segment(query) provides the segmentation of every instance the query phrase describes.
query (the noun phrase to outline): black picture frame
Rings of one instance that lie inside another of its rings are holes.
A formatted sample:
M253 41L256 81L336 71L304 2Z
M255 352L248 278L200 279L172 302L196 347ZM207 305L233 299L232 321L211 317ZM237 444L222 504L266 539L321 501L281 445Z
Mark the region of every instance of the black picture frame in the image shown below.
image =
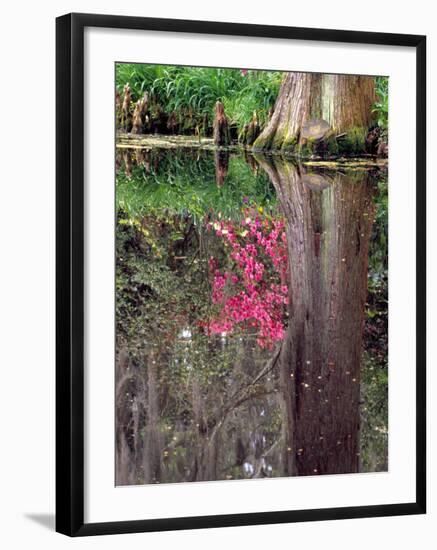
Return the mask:
M426 349L426 191L425 187L426 169L426 36L227 23L86 14L68 14L56 19L56 206L57 210L56 229L56 444L56 531L71 536L78 536L249 525L417 514L426 512L426 382L425 371ZM235 36L290 39L357 44L371 44L415 48L417 65L416 96L416 220L416 343L416 498L414 502L393 504L303 510L266 512L95 523L84 523L84 176L84 27L96 27Z

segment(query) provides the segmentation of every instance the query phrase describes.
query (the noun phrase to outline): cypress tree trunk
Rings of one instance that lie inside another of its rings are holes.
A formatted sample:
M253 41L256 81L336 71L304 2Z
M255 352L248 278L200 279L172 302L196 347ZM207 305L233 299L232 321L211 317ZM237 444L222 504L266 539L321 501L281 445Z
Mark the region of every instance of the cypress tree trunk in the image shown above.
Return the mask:
M262 161L275 186L285 218L290 271L289 324L280 357L281 384L286 422L284 428L286 439L284 462L286 475L305 475L350 473L359 471L360 375L364 313L367 289L368 246L373 218L372 183L368 172L356 172L350 175L335 173L330 176L309 172L290 164L268 164Z
M371 106L376 100L373 77L363 76L302 73L287 73L283 80L271 119L254 144L254 150L267 150L272 149L281 150L305 156L321 151L334 154L343 153L365 153L365 137L372 122ZM325 131L317 132L320 127L325 125Z

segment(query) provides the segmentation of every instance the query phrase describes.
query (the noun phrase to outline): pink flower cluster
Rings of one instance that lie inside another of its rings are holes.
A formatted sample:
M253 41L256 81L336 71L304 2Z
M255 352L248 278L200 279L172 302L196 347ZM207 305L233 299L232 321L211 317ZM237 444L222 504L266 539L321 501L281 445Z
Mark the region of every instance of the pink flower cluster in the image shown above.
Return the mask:
M262 347L271 347L275 341L282 340L284 336L284 307L288 302L288 288L286 284L287 261L286 248L286 239L283 220L273 219L248 209L244 212L245 218L239 223L219 220L209 223L209 229L214 230L217 236L223 239L228 254L230 267L223 271L219 270L217 259L209 258L209 269L213 279L212 286L212 302L219 306L218 313L208 324L207 329L212 333L232 333L237 325L245 324L245 326L254 328L257 332L257 342Z

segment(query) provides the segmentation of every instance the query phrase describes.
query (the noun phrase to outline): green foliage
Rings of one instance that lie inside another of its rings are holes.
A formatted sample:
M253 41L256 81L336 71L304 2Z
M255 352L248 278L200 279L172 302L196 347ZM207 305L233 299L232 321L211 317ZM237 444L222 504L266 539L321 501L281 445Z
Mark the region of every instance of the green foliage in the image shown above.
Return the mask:
M257 110L261 123L266 120L269 108L274 105L283 73L262 71L242 71L237 69L212 68L132 64L116 64L116 88L121 93L125 84L129 82L132 92L132 98L135 102L147 91L152 99L152 116L155 109L162 109L167 115L175 114L179 123L183 124L188 128L193 128L197 125L212 127L215 103L219 100L224 103L226 112L232 123L240 129L250 121L254 110Z
M388 91L389 81L388 77L380 76L375 78L376 93L377 95L377 101L374 105L372 111L376 114L378 126L382 129L382 137L387 138L388 126Z
M338 151L340 154L353 155L364 153L365 149L365 144L366 130L362 128L350 128L347 133L342 139L338 140Z
M231 123L235 125L239 128L242 128L251 121L254 111L256 111L260 124L264 125L268 118L269 109L274 106L279 90L282 78L282 73L261 71L249 71L245 77L244 85L240 90L233 94L226 94L224 98L224 103L225 111Z
M149 65L145 66L141 64L116 63L116 90L122 94L125 83L129 83L132 93L134 101L138 100L145 92L150 90L155 80L160 79L163 75L163 67L159 65ZM143 69L147 66L147 71Z

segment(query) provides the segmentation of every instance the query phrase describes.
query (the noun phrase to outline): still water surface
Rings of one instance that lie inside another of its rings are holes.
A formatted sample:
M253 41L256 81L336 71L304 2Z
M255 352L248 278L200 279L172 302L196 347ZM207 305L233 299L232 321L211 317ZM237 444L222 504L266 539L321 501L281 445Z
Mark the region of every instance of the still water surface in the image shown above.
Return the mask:
M387 175L384 169L354 161L340 165L298 165L284 158L252 156L248 153L180 148L170 149L117 149L116 205L117 209L116 250L116 485L123 485L378 471L387 470Z

